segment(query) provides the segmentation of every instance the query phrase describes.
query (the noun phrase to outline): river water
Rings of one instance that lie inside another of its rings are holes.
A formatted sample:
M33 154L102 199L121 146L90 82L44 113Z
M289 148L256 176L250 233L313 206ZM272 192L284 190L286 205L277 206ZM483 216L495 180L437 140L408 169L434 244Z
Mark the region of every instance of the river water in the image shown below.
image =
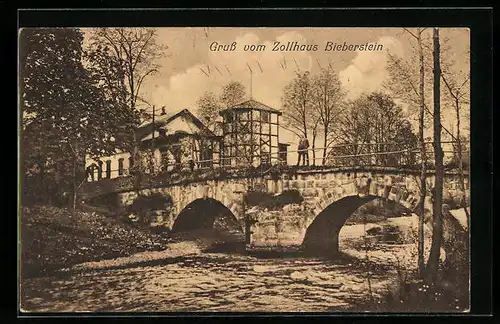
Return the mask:
M366 254L360 244L360 231L364 230L359 224L342 229L340 240L344 256L336 260L306 257L297 253L272 254L200 253L193 244L186 242L183 247L190 246L181 257L177 256L150 253L148 262L136 262L145 257L125 258L110 268L110 264L100 263L89 264L86 271L70 274L63 277L52 277L28 279L23 282L23 297L22 308L27 311L46 312L111 312L115 311L166 312L333 312L351 311L359 301L368 300L370 292L376 298L385 293L396 277L396 261L401 265L402 258L411 256L412 244L400 245L378 244L369 254L369 262L366 262Z

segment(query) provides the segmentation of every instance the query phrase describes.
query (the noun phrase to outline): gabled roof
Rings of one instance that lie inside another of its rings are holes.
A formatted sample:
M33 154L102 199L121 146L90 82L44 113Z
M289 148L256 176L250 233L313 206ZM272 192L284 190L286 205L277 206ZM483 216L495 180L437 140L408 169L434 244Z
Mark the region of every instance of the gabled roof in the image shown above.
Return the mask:
M280 115L282 114L282 112L276 109L270 107L262 103L252 99L245 101L228 108L220 111L221 116L223 113L234 110L245 110L252 109L257 110L266 111Z
M184 109L179 112L157 116L155 116L154 128L157 129L161 128L170 123L179 117L183 117L192 122L199 130L197 134L208 137L215 137L216 135L195 116L187 109ZM141 138L147 134L152 132L153 128L153 122L149 121L144 123L139 127L137 131Z

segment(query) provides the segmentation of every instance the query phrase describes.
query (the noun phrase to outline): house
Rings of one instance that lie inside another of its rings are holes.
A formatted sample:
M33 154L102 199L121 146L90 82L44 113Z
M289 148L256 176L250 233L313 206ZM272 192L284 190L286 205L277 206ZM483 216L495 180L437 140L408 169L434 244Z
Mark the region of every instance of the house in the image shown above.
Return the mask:
M197 168L211 167L218 163L221 143L221 138L217 136L187 109L168 115L163 107L161 114L153 120L145 122L136 129L136 136L140 142L139 149L144 173L156 173L176 169L190 167L192 162L196 161L192 167ZM88 176L88 181L94 181L128 175L135 162L129 152L119 152L116 154L100 158L96 160L87 156L85 164Z
M206 126L187 109L175 113L167 114L164 107L160 115L140 125L135 131L136 138L140 143L138 147L143 173L154 174L175 170L190 168L212 168L220 165L237 166L262 166L287 163L287 144L279 143L279 118L283 113L255 100L250 99L219 112L222 119L220 126L221 134L217 135ZM129 175L135 163L130 152L117 152L116 154L95 159L87 157L85 165L89 181L114 178Z

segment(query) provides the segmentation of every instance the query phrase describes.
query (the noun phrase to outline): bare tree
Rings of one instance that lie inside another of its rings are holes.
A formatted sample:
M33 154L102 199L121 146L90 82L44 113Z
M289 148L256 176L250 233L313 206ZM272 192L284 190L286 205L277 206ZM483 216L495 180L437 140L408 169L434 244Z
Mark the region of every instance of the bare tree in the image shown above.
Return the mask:
M151 75L158 73L159 66L156 61L165 54L167 47L156 43L158 37L157 30L153 28L98 28L93 30L90 39L91 43L90 45L91 49L96 46L106 46L113 55L121 61L125 75L123 81L128 91L128 98L130 103L130 107L137 108L137 102L140 101L141 87L146 78Z
M329 157L335 158L335 155L356 155L364 153L385 153L392 150L396 151L414 149L416 139L410 124L405 118L401 107L397 105L391 97L386 94L376 92L368 95L364 95L348 105L351 107L347 113L343 113L334 132L337 146L330 152ZM405 160L411 161L411 154L409 151L408 156L400 153L387 155L381 154L376 156L375 163L383 165L395 165L400 163L399 158L405 157ZM368 155L365 157L356 157L348 161L357 163L360 162L372 163L372 157Z
M441 77L444 83L446 91L445 102L451 106L455 114L456 120L456 143L454 146L456 153L455 159L458 163L459 183L462 196L461 203L467 218L467 228L470 229L470 214L467 208L467 201L465 187L464 165L463 164L464 159L463 152L464 144L462 140L463 136L461 130L463 126L461 123L462 116L470 103L469 101L470 91L470 73L461 69L458 72L453 66L457 63L450 60L449 55L441 55ZM442 50L441 54L446 54Z
M425 70L426 66L425 61L425 50L426 46L423 32L426 29L418 28L414 31L404 28L405 32L417 42L415 47L418 59L418 64L414 64L392 54L388 54L389 62L389 67L390 81L387 85L390 90L396 95L411 105L419 105L419 131L420 153L421 162L419 207L418 248L418 267L420 276L423 277L425 268L424 251L424 221L426 189L426 148L424 135L425 125L425 112L427 109L425 99L425 93L426 75ZM418 66L418 73L414 70L414 66Z
M357 166L361 163L369 163L369 158L355 157L340 160L335 158L335 156L354 156L363 153L363 149L372 141L372 130L373 112L371 108L371 104L366 96L362 96L354 101L347 104L348 110L343 114L335 131L336 144L339 144L329 154L330 158L337 164Z
M310 132L317 120L312 113L313 111L313 92L312 79L309 72L305 71L304 73L298 72L296 76L289 84L285 86L282 98L282 102L284 122L284 128L295 134L295 135L309 139Z
M319 123L321 126L323 133L323 146L322 165L326 164L328 141L335 124L339 120L338 116L342 109L342 101L344 96L338 76L332 68L328 67L322 69L319 75L313 77L313 105L315 113L319 118Z
M441 82L440 58L439 29L435 27L433 31L434 49L434 144L435 166L436 170L435 177L435 186L433 192L433 225L432 242L430 254L426 270L426 280L432 283L436 282L441 245L443 233L443 215L442 210L444 169L443 168L443 153L441 145L441 123L440 119L441 113L440 100L440 80Z
M156 61L164 55L167 47L157 43L158 34L156 29L152 28L96 28L91 33L90 40L89 51L104 48L107 55L112 56L120 62L123 73L122 86L127 90L127 99L131 109L140 113L144 113L145 109L138 106L146 102L141 97L141 88L145 80L159 71L159 66ZM134 162L134 169L137 173L141 173L141 159L139 156L139 140L135 130L138 125L136 124L123 131L132 135L131 144L132 158Z

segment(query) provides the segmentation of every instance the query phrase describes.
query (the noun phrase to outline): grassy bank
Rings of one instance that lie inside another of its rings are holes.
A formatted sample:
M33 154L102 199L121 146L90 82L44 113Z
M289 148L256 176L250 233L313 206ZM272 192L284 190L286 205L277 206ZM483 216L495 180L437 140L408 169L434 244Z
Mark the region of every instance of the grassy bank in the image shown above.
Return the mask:
M49 275L62 268L67 268L80 263L125 256L144 251L156 251L164 249L166 244L170 242L169 238L119 221L95 212L72 211L53 207L43 206L32 208L21 208L20 214L21 240L21 276L24 278Z

